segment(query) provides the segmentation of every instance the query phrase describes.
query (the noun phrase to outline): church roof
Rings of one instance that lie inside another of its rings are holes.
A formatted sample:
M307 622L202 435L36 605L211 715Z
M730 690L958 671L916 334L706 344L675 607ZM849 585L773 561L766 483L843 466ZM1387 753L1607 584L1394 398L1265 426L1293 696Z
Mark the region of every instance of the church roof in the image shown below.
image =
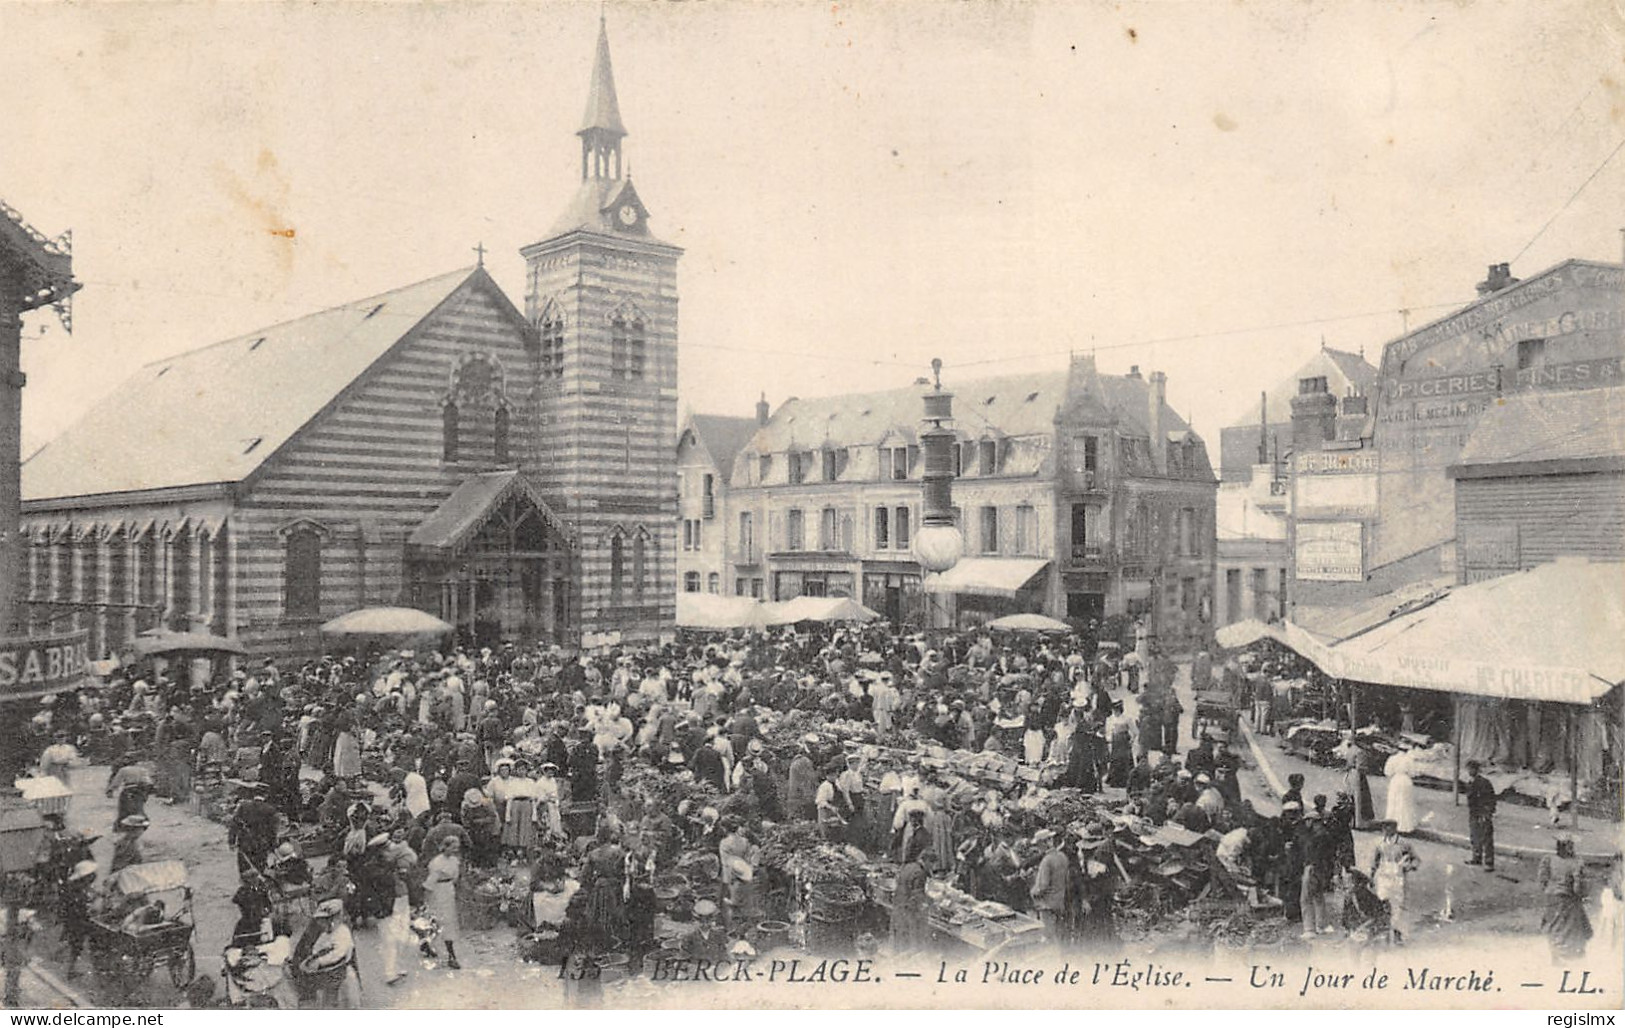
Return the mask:
M607 34L607 25L601 16L600 29L583 124L579 134L600 130L619 136L628 135L620 116Z
M147 364L60 435L28 459L20 468L23 500L38 500L242 481L408 333L468 283L481 280L496 288L482 269L464 269Z

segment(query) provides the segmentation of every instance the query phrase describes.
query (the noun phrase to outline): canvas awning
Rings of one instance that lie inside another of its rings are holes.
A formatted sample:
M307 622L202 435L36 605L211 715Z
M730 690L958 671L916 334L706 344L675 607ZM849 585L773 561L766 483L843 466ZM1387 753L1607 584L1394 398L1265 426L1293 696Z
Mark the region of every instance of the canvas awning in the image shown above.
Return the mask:
M774 625L788 625L807 621L826 622L867 622L879 619L880 615L850 598L801 596L785 602L768 605L768 623Z
M924 587L926 592L934 593L979 595L1003 598L1013 598L1049 565L1049 561L1039 558L976 557L963 559L947 571L925 578Z
M1458 588L1436 603L1397 617L1333 648L1331 673L1348 680L1496 698L1589 705L1625 679L1625 564L1562 559L1553 563Z
M764 627L768 622L768 612L765 604L751 597L726 596L704 593L681 593L677 595L676 620L678 627L707 630L726 630Z
M1220 627L1215 633L1215 642L1224 649L1237 649L1252 645L1262 639L1272 639L1279 642L1283 640L1283 635L1279 629L1254 619L1248 619Z

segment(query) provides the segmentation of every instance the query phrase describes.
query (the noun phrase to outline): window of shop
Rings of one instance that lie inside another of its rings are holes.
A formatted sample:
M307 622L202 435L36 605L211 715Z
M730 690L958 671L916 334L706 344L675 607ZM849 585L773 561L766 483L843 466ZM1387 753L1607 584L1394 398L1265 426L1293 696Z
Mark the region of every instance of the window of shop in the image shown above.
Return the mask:
M746 578L740 577L735 580L735 596L745 596L749 595L749 584Z
M1025 504L1015 507L1015 546L1017 554L1030 554L1036 552L1036 510L1032 505Z
M889 549L889 510L885 507L876 507L874 514L874 548L879 549Z
M980 528L981 552L987 554L995 554L999 551L998 511L997 507L984 505L981 509Z
M804 512L799 509L792 509L788 512L787 521L787 550L799 551L805 548L805 541Z
M911 540L910 508L903 506L895 508L895 521L894 528L895 548L899 550L905 550L910 548Z
M708 574L707 583L707 592L714 595L720 593L720 574L716 572L712 572Z
M753 562L755 558L753 531L753 513L746 511L739 514L739 537L738 542L740 559L746 562Z
M700 592L701 582L700 572L694 571L684 573L684 591L687 593L696 593Z
M832 551L838 548L838 521L836 509L830 508L824 508L821 512L820 520L819 549L825 551Z

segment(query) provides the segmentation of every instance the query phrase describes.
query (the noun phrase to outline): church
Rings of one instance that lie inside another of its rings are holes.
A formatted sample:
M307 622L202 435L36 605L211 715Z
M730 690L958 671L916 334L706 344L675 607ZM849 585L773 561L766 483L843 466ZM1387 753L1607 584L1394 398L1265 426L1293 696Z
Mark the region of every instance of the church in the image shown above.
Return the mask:
M581 185L545 238L521 250L528 269L522 310L479 265L147 364L23 466L22 616L31 631L87 630L93 656L117 654L136 633L157 628L228 636L256 655L298 657L318 652L323 621L368 606L412 606L440 616L471 644L550 642L573 647L659 639L675 625L677 248L653 236L648 210L621 169L624 138L606 30L601 22L580 140Z

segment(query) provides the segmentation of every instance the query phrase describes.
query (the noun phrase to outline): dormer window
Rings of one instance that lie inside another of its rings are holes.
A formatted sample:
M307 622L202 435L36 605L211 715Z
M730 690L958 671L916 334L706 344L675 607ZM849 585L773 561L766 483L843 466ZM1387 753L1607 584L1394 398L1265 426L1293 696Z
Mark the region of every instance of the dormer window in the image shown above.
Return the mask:
M1330 392L1327 376L1317 376L1299 379L1299 395L1306 395Z
M979 444L978 459L978 475L991 476L996 474L998 469L998 448L996 440L982 440Z

